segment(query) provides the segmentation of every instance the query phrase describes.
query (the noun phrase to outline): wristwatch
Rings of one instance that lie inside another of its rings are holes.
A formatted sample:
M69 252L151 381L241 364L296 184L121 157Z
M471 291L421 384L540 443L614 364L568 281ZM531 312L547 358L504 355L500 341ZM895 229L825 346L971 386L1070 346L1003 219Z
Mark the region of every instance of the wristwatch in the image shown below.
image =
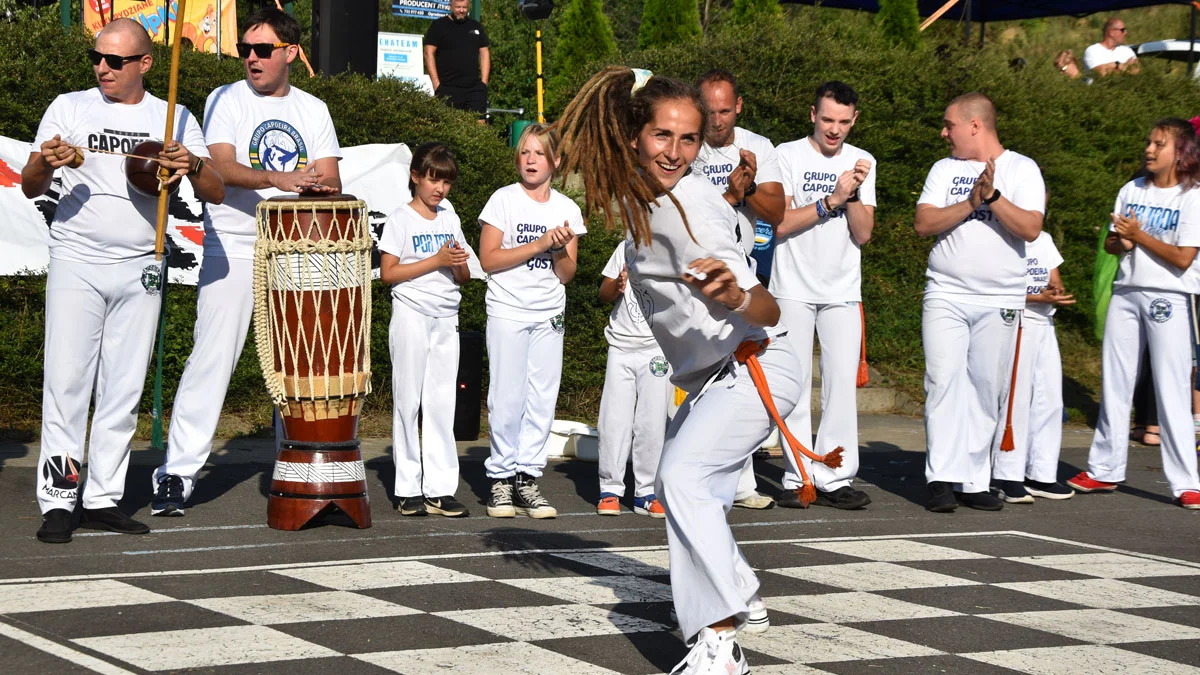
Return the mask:
M986 205L989 205L997 201L1001 196L1001 191L994 188L994 192L989 198L985 199L982 203Z
M195 176L199 175L202 171L205 161L203 157L197 157L195 163L188 172L187 176Z
M846 201L847 203L860 201L860 196L858 187Z
M756 182L751 182L749 186L745 190L742 197L747 198L753 195L756 191L758 186Z

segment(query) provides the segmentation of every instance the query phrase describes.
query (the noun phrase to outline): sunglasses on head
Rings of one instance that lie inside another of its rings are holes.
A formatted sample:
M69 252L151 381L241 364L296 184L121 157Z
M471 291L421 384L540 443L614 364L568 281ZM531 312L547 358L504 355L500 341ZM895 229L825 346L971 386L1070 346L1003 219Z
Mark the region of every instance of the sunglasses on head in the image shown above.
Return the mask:
M93 66L98 66L102 60L113 70L119 70L123 68L125 64L139 60L147 55L142 54L127 56L100 53L94 49L89 49L87 53L90 61Z
M238 42L236 46L240 58L245 59L249 57L252 51L259 59L266 59L271 57L274 50L280 48L289 46L293 43L274 42L276 43L254 43Z

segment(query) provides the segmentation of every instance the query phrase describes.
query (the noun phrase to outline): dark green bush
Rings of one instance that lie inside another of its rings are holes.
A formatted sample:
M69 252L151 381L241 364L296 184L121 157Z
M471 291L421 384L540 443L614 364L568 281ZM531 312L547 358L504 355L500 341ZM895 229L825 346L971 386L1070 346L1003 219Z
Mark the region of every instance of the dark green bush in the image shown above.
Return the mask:
M645 0L639 31L639 46L645 48L665 46L685 42L701 34L700 18L697 0Z
M892 42L910 47L915 47L921 43L921 34L919 29L920 19L916 0L880 0L880 10L876 18L880 31Z
M616 55L617 47L611 26L604 12L603 0L569 0L558 24L559 41L554 54L557 72L562 73L551 82L552 87L563 88L567 79L567 74L581 70L591 62L610 58Z

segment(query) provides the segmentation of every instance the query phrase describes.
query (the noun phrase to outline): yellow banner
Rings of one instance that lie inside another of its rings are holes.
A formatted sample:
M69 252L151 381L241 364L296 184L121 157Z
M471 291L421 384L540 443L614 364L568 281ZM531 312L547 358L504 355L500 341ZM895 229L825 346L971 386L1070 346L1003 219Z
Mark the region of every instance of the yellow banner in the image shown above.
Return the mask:
M189 0L182 22L176 20L178 3L174 0L83 0L83 24L93 36L111 20L128 17L141 24L150 34L155 42L164 43L166 35L163 24L168 23L171 33L178 27L185 45L202 52L217 53L218 18L217 7L220 6L220 31L221 53L236 56L237 29L235 0Z

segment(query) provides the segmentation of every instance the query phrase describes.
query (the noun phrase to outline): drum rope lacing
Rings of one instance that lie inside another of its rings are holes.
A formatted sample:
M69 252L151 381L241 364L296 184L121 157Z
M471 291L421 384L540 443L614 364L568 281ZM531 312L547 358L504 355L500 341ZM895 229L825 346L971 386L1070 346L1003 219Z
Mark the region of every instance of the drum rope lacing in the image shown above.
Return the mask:
M371 262L372 245L365 202L359 201L335 202L298 201L287 203L263 201L257 206L254 276L254 311L255 343L268 392L276 406L285 407L289 399L284 383L287 373L299 374L301 362L323 365L324 374L315 376L309 371L310 395L292 397L304 400L326 400L370 394ZM351 315L344 331L337 320L330 323L328 336L319 320L306 325L298 317L294 336L281 314L286 307L269 299L269 291L281 291L287 305L300 318L305 296L311 297L316 316L329 313L337 317L342 306L344 292L345 311L362 313L360 319ZM301 214L308 214L311 226L316 224L318 211L327 211L333 207L331 229L343 238L312 240L301 230ZM291 212L291 225L285 232L281 223L275 233L270 219L277 216L282 224L284 212ZM342 372L330 372L331 356L336 358ZM314 380L323 384L324 396L315 395ZM281 368L277 369L274 356L278 353ZM351 379L349 390L344 386L347 375Z

